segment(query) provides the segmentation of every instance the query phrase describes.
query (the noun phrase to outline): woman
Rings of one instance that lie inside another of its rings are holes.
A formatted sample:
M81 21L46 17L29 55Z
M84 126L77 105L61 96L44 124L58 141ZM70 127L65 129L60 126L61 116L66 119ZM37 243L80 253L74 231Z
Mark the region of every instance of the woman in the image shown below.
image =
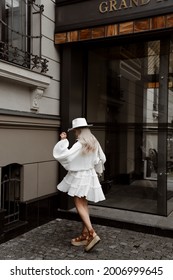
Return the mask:
M76 209L80 216L83 223L83 229L81 235L71 240L71 244L75 246L85 245L85 251L88 252L100 241L100 238L95 231L91 223L88 208L88 201L96 202L101 201L105 199L99 180L94 167L100 160L105 164L106 158L99 143L95 137L91 132L89 127L93 125L88 125L85 118L77 118L72 121L72 128L67 131L73 130L75 134L77 140L75 144L69 149L69 144L66 132L62 132L60 135L61 139L55 146L53 150L53 155L55 159L61 163L61 164L68 172L67 174L57 187L59 191L67 192L70 196L74 197L74 201Z

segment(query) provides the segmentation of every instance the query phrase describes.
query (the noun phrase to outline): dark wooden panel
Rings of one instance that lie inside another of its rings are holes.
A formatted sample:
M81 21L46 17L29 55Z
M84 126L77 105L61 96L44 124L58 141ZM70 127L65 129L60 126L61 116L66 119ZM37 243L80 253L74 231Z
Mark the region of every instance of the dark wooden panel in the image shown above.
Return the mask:
M133 21L130 22L120 23L119 28L119 34L124 34L133 33Z
M82 29L84 30L80 30L79 33L79 40L87 40L92 38L92 30L90 29Z
M100 38L105 36L105 28L103 27L96 27L98 28L93 28L92 31L92 38Z
M67 42L67 33L65 32L63 33L59 33L55 34L55 44L59 44Z
M113 36L119 35L118 34L118 25L116 24L112 25L109 25L105 27L105 33L106 37Z
M72 32L68 32L67 35L67 41L71 42L76 41L78 41L78 31L70 31Z
M168 15L167 18L167 25L166 23L167 27L173 27L173 13L172 15Z
M134 24L134 32L137 32L146 31L150 29L150 20L148 19L142 19L140 20L136 20Z
M156 17L151 20L152 26L151 27L152 29L165 28L166 26L166 20L164 16L159 16L161 17Z

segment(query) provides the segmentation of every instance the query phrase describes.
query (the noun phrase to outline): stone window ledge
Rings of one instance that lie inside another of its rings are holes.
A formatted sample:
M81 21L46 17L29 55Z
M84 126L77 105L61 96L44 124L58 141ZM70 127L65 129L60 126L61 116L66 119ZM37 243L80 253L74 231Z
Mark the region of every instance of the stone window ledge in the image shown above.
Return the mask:
M23 68L18 66L13 65L9 63L0 61L0 77L3 77L8 79L13 80L17 82L35 87L39 87L45 89L49 86L51 77L26 69Z
M0 61L0 77L2 77L8 80L14 81L18 83L22 84L31 88L31 110L38 111L39 109L39 101L42 97L44 93L44 90L50 85L51 77L46 75L35 72L31 70L25 69L21 67L10 64L12 63L4 62Z

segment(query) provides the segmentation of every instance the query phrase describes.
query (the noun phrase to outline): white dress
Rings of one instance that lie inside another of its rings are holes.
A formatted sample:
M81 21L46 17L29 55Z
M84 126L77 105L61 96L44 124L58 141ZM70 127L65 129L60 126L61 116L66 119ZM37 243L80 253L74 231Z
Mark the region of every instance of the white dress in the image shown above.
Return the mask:
M89 201L96 202L100 201L105 200L105 197L102 190L98 177L94 168L94 165L98 163L100 157L104 163L106 158L103 152L99 143L98 142L98 147L95 152L90 153L86 154L82 154L81 149L82 151L82 145L78 140L69 150L69 142L66 138L58 142L55 146L53 150L53 155L56 160L60 162L63 167L68 171L66 175L61 182L57 186L58 190L66 192L71 196L84 197ZM99 150L99 156L97 155Z

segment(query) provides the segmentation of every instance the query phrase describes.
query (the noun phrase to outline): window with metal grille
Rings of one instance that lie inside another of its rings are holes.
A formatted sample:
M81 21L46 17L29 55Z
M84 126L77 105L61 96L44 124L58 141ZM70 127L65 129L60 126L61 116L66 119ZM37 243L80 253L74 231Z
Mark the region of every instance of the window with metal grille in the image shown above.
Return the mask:
M41 50L41 17L44 10L44 6L36 4L36 1L32 0L1 0L0 3L0 59L13 63L32 70L35 70L42 73L46 73L48 70L47 60L42 58L40 50ZM35 55L33 52L33 47L35 44L37 47L37 51L35 48ZM34 21L35 26L32 25Z
M12 164L2 168L1 183L1 208L5 209L6 210L5 219L5 225L9 225L12 223L19 221L19 211L20 193L21 179L20 177L21 165L17 164Z
M5 0L5 20L6 26L8 26L9 27L5 29L5 38L6 40L12 48L16 48L22 50L20 51L27 52L28 50L28 39L27 35L29 35L29 28L28 28L30 24L28 14L29 11L28 6L24 1L14 0ZM18 62L22 61L21 57L19 57L19 61ZM12 53L12 51L8 53Z

